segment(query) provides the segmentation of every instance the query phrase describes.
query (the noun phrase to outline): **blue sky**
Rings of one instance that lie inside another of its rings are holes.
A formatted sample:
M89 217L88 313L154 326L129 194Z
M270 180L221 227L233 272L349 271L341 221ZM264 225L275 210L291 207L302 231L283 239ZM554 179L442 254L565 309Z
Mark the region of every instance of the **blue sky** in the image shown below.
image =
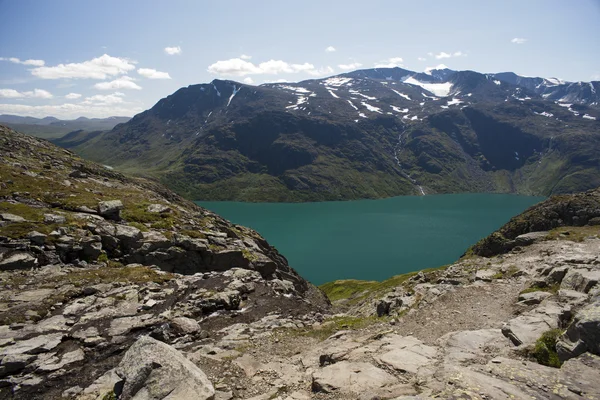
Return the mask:
M232 79L252 85L280 80L295 81L331 75L354 69L396 65L417 71L443 64L452 69L491 72L513 71L526 76L556 77L571 81L600 80L600 0L555 1L551 0L455 1L334 1L250 1L52 0L0 0L0 15L4 17L0 29L0 113L66 118L132 115L152 106L160 99L187 85L208 82L215 78Z

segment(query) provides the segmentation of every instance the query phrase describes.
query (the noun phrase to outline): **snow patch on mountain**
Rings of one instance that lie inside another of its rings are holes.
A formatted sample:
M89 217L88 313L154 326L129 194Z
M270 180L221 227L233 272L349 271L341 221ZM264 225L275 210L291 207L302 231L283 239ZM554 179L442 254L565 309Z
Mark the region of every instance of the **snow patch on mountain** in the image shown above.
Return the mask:
M398 95L406 99L407 100L411 101L411 98L407 95L399 92L396 90L392 89L390 89Z
M352 78L338 77L331 77L320 83L329 86L338 87L346 84L352 81Z
M401 113L407 113L409 112L409 108L401 109L395 106L391 105L390 106L393 110L393 111Z
M332 91L336 89L334 89L326 87L326 88L331 95L335 98L341 98Z
M352 94L355 94L363 97L367 99L368 100L377 100L377 98L363 94L359 92L356 90L351 89L348 91Z
M417 80L413 77L410 77L403 82L406 83L422 87L424 89L436 95L437 96L444 97L448 96L452 87L452 82L440 83L431 83L421 82Z
M376 112L382 114L383 114L380 108L376 107L373 106L363 101L360 103L370 111L372 112Z

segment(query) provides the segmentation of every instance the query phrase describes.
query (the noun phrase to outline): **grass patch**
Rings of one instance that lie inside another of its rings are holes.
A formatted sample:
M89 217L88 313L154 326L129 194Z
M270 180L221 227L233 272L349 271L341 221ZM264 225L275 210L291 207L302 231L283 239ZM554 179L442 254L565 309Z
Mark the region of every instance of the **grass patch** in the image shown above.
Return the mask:
M43 222L43 214L48 213L49 209L34 207L20 203L16 203L2 202L0 205L0 212L13 214L21 217L31 222Z
M550 293L555 294L557 294L560 288L560 284L555 284L548 286L544 287L536 286L535 285L523 290L518 294L523 294L541 291Z
M191 238L200 239L206 239L206 235L203 233L198 231L192 230L181 230L179 233L187 236Z
M332 302L341 301L345 301L348 305L356 304L371 296L376 296L384 293L394 288L405 284L407 280L421 272L428 275L431 281L435 279L436 272L445 270L449 265L446 265L441 267L422 270L394 276L393 277L383 281L340 280L327 283L318 287L325 292L325 293Z
M548 235L547 238L551 240L567 240L577 242L581 242L590 237L600 237L600 224L595 226L569 227L562 227L551 230Z
M310 328L299 331L299 335L312 337L320 341L325 340L336 332L342 330L355 330L365 328L371 325L388 320L384 317L379 319L377 316L361 317L344 316L342 317L334 317L325 321L319 328Z
M541 337L536 342L533 350L531 354L537 361L540 364L556 368L560 368L562 364L558 356L556 349L556 345L558 338L562 335L562 331L559 329L553 329L543 333Z

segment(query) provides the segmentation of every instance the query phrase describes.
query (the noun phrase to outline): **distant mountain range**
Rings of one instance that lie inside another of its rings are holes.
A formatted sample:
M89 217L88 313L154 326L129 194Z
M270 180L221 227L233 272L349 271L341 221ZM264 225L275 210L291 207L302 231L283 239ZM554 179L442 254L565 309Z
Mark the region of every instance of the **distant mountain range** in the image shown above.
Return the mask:
M331 77L294 83L277 83L252 86L233 81L221 80L186 87L159 101L155 106L107 132L94 135L80 134L63 144L86 157L130 172L152 176L191 199L261 201L310 201L385 197L406 194L465 192L500 192L544 195L582 190L600 186L600 82L566 82L556 79L522 77L512 73L489 74L445 69L419 73L398 68L360 70Z
M75 131L85 131L89 132L98 131L104 131L113 129L117 124L124 123L130 120L130 117L124 117L92 118L80 117L74 120L61 120L50 116L43 118L26 117L2 114L0 117L0 123L22 132L35 136L48 139L57 138L61 137L68 133Z

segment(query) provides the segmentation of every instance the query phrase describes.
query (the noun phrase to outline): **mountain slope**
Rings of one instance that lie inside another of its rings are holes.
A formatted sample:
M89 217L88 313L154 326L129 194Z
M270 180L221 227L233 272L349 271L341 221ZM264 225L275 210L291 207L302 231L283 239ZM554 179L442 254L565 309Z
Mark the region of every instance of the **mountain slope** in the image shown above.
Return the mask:
M417 73L398 68L356 71L324 79L310 80L292 84L266 84L256 87L220 80L181 89L112 131L77 141L72 147L83 156L134 173L155 177L187 197L200 200L303 201L372 198L409 194L473 191L544 194L585 190L599 185L600 114L596 94L597 82L582 85L535 78L534 83L508 74L483 74L472 71L435 70L428 73ZM568 103L550 100L551 91L571 94Z

